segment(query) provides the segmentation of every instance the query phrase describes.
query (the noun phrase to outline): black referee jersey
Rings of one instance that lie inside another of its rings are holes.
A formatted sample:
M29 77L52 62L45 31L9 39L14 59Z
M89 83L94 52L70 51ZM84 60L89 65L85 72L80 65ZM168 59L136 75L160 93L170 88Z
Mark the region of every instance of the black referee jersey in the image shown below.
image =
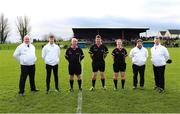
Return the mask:
M109 53L108 49L105 45L101 44L99 47L95 44L91 46L89 52L92 56L92 60L95 62L99 62L104 61L105 56Z
M71 47L69 47L66 51L65 57L68 61L70 64L80 64L81 60L84 58L84 54L81 48L78 47L74 49Z
M114 63L120 64L124 65L122 64L125 64L125 57L127 56L127 52L125 48L115 48L112 52L113 57L114 55Z

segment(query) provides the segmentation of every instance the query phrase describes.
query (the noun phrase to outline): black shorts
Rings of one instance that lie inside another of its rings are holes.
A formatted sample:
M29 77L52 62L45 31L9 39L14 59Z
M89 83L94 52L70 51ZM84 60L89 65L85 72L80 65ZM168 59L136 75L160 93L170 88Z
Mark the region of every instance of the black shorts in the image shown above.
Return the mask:
M69 75L80 75L82 71L81 66L81 64L69 64L68 68L69 72Z
M113 69L115 73L121 72L125 72L126 70L126 63L122 64L114 63L113 65Z
M97 71L104 72L105 70L105 62L103 61L101 62L92 62L92 68L93 72L99 72Z

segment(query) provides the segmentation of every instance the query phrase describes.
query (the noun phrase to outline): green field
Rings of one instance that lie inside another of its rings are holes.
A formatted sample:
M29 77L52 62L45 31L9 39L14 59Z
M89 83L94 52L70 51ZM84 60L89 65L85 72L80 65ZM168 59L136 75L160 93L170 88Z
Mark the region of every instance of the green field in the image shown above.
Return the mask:
M132 71L130 58L127 58L127 73L125 86L125 90L118 89L118 91L114 91L113 81L112 58L110 52L106 59L106 69L105 73L106 77L106 82L107 90L101 90L101 83L99 75L96 82L96 90L93 92L88 91L91 86L91 77L92 73L91 66L91 61L88 53L88 49L84 49L85 57L83 67L83 81L82 104L82 113L123 113L127 112L146 113L150 112L159 113L170 113L174 112L180 113L180 52L180 48L169 48L169 50L173 63L168 66L167 64L165 78L166 76L166 90L164 94L160 94L153 90L154 83L152 66L150 60L150 55L146 64L145 79L145 90L132 90ZM25 97L22 97L17 94L18 90L19 75L20 71L20 66L18 62L12 57L14 50L0 50L0 113L7 112L23 113L28 112L32 113L35 112L48 113L52 112L61 113L76 113L78 105L78 92L77 82L75 81L74 92L68 92L69 84L69 78L67 68L67 62L64 57L65 50L61 48L61 58L59 66L59 81L61 92L59 93L54 92L54 80L52 75L51 82L51 91L49 95L45 94L46 87L45 84L46 75L45 72L45 66L44 62L41 57L41 49L37 49L36 76L36 82L37 88L41 90L36 94L32 93L29 88L29 80L27 80L26 85L26 93ZM112 52L112 48L109 48L109 51ZM120 89L120 80L118 85ZM128 47L128 54L130 50Z

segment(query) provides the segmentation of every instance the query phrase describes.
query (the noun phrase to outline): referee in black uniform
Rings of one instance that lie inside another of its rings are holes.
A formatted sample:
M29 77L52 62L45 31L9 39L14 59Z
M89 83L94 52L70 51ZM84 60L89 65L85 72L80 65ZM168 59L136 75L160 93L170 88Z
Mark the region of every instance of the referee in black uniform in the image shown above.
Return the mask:
M92 88L91 86L90 91L93 91L95 87L96 78L98 70L99 71L100 71L102 85L103 89L106 89L105 82L105 78L104 74L105 68L105 63L104 59L105 59L108 53L108 50L106 46L102 44L102 40L100 35L96 35L95 44L91 46L89 52L92 59L92 67L93 71L92 80Z
M112 51L112 54L114 62L113 66L114 74L114 88L115 92L117 90L118 74L120 71L121 75L121 79L122 89L124 89L125 79L125 75L126 65L125 58L127 57L127 53L126 49L122 47L122 41L123 40L119 39L117 40L116 41L116 46L117 44L116 48Z
M77 75L78 79L78 82L79 90L82 91L82 87L81 86L82 84L81 71L82 73L81 62L84 57L84 55L82 49L77 46L77 44L78 40L76 38L72 38L71 43L71 47L69 47L66 51L65 58L68 60L69 64L68 68L70 77L69 84L70 82L70 87L69 91L71 92L73 91L74 75Z

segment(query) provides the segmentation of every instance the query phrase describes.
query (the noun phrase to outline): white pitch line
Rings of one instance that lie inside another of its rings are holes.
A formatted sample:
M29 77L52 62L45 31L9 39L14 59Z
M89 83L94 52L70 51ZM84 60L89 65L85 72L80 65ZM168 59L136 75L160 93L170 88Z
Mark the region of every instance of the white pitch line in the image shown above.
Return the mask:
M78 104L76 113L81 114L82 106L82 92L79 92L78 95Z
M82 91L79 91L78 96L78 100L77 104L78 102L77 109L76 113L81 114L82 106L82 99L83 101L82 96ZM82 72L81 77L82 79L83 73L84 60L83 59L82 64L81 68L82 66ZM82 84L83 84L83 83L82 82ZM81 86L82 86L82 85L81 84Z

